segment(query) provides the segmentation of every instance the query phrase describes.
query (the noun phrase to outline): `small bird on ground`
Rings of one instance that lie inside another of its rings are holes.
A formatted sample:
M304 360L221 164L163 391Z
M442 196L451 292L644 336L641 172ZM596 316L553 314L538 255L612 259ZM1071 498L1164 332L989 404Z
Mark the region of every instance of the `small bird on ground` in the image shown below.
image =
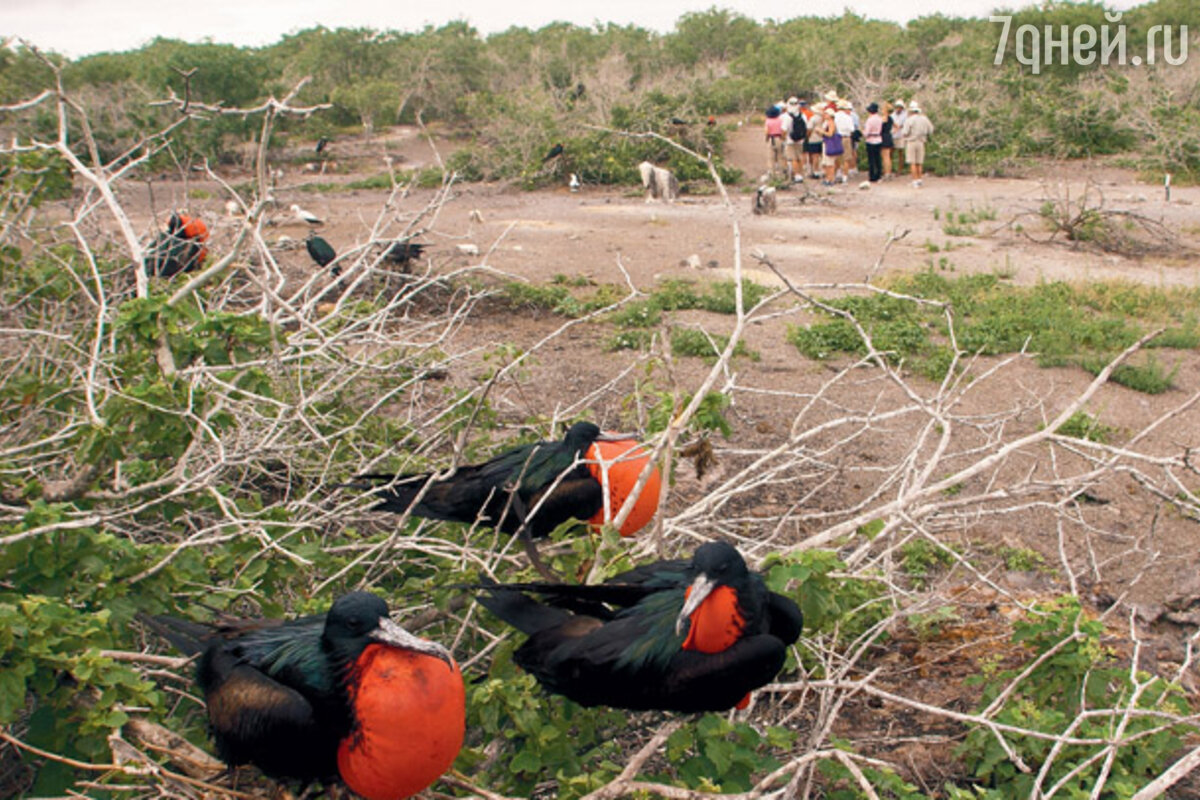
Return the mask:
M334 262L337 257L336 251L325 239L310 231L305 240L306 249L313 261L323 268ZM341 267L335 264L330 273L334 278L341 277Z
M710 115L707 119L706 124L709 127L715 127L717 123L717 119L714 115Z
M189 272L201 267L207 256L205 245L208 239L208 228L200 218L173 212L169 218L166 231L157 235L147 250L143 263L147 274L170 278L180 272Z
M412 514L425 518L472 523L481 518L508 533L521 532L524 536L540 539L571 518L603 524L606 505L602 478L604 469L608 471L608 506L611 516L619 511L649 457L630 435L606 434L592 422L573 423L561 441L542 441L511 449L480 465L458 466L449 477L440 478L434 473L406 475L368 474L357 477L376 486L374 493L380 500L373 510ZM662 481L655 467L620 533L631 536L654 517Z
M460 750L465 727L464 690L460 669L444 646L415 636L389 619L386 602L371 593L353 592L337 599L327 613L290 620L235 620L209 626L168 617L147 618L146 623L188 656L199 654L196 679L205 696L210 728L219 757L231 766L252 763L273 779L329 783L340 780L367 800L391 800L420 792L448 768Z
M301 221L311 225L318 225L323 224L323 220L312 213L302 208L297 204L292 204L290 207L297 218Z
M388 248L384 255L385 260L402 267L406 267L411 261L422 257L425 249L428 245L406 239L392 243Z
M563 154L564 150L564 147L562 143L556 143L542 160L543 164Z
M569 180L569 188L571 192L578 192L581 187L581 183L577 174L571 172Z
M318 139L315 148L315 152L319 154L323 153L329 143L329 139L323 136Z
M683 119L679 117L670 117L670 123L675 126L686 126L690 124L688 121Z
M479 600L491 612L530 637L514 652L514 662L533 675L547 691L562 695L582 705L685 712L721 711L748 704L750 692L772 681L785 663L787 648L799 638L803 622L801 610L790 598L768 590L760 575L749 570L738 550L725 542L709 542L697 548L690 560L661 561L635 568L598 585L536 583L483 585Z

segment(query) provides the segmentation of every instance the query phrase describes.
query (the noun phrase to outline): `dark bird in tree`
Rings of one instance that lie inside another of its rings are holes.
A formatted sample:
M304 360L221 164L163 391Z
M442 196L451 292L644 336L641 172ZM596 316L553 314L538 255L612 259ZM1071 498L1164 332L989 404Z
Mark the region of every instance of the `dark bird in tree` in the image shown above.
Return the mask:
M542 160L543 164L557 157L562 155L564 151L564 147L562 143L556 143Z
M385 260L398 266L407 268L410 262L422 258L427 245L409 240L400 240L389 246L384 256Z
M328 145L329 143L329 139L323 136L318 139L316 144L315 151L318 155L322 154Z
M210 626L167 617L148 618L144 621L186 655L199 655L195 677L204 695L217 754L229 765L253 764L275 779L329 783L341 780L357 793L371 799L406 797L430 785L452 762L460 749L464 730L464 691L461 674L449 652L439 644L414 636L389 618L386 602L371 593L355 592L338 598L327 613L290 620L233 620Z
M171 277L180 272L189 272L201 267L207 256L206 244L208 237L207 226L199 218L173 212L169 218L166 231L157 235L147 250L143 264L148 275Z
M601 705L627 709L690 712L720 711L747 704L750 692L772 681L785 662L787 648L798 639L804 618L793 600L768 590L761 576L749 570L738 550L725 542L712 542L699 546L690 560L661 561L636 568L597 586L537 583L484 586L479 601L494 614L530 637L514 652L514 660L548 690L586 706Z
M441 479L434 473L395 476L382 474L361 475L358 479L387 485L374 490L380 501L373 510L413 514L424 518L471 523L482 519L509 533L520 532L534 538L544 537L568 519L590 520L602 512L605 503L602 481L595 476L596 465L583 462L593 445L600 442L634 442L631 436L604 433L592 422L577 422L570 427L561 441L542 441L513 448L482 464L457 467L451 475ZM610 472L610 505L614 514L632 487ZM658 488L648 483L642 493L653 506L657 504ZM654 515L652 508L641 524Z

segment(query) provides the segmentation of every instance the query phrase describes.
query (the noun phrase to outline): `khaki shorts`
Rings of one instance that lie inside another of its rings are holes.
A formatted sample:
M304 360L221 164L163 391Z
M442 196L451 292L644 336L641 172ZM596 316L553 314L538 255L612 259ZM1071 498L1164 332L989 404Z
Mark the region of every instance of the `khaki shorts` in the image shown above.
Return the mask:
M785 152L788 159L795 160L801 160L803 157L803 142L789 140L785 146Z
M905 144L905 158L911 164L922 165L925 157L925 141L910 141Z
M832 155L822 154L820 164L823 167L837 166L842 155Z

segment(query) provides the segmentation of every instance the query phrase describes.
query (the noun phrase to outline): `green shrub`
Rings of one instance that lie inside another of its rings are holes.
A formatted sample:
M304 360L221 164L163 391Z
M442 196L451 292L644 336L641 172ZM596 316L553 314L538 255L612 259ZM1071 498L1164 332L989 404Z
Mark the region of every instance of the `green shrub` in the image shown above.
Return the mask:
M1138 673L1137 680L1146 684L1136 697L1130 671L1103 645L1104 625L1084 614L1076 597L1066 597L1036 606L1031 615L1015 624L1012 642L1026 647L1032 659L1043 658L989 717L995 722L1054 735L1068 734L1077 739L1110 740L1125 707L1185 715L1188 707L1179 689L1162 680ZM999 800L1030 797L1038 774L1052 754L1053 741L974 725L959 749L959 756L988 798ZM1115 746L1105 789L1100 796L1106 800L1127 797L1158 775L1169 765L1182 743L1182 729L1165 726L1153 714L1122 719L1124 742ZM1056 751L1046 771L1043 790L1063 779L1068 796L1087 797L1097 783L1103 765L1104 744L1096 745L1067 745ZM986 709L1026 667L1019 665L1008 669L986 669L981 676L967 680L983 687L983 694L976 712ZM1031 769L1023 772L1012 763L998 737ZM961 798L976 796L960 789L954 795ZM1099 712L1112 708L1112 717ZM1085 710L1094 716L1080 717Z

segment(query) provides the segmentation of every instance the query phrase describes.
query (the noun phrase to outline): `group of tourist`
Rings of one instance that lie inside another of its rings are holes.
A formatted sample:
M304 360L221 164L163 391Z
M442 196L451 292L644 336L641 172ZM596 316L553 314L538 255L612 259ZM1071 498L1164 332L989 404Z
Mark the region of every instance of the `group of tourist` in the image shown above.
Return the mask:
M869 182L893 178L908 162L914 187L922 185L925 144L935 129L916 100L880 104L872 102L866 106L867 118L863 121L851 101L830 90L812 107L807 100L795 95L766 109L765 135L768 146L768 174L771 179L781 178L800 184L806 177L820 178L825 187L845 182L858 173L860 143L866 150Z

